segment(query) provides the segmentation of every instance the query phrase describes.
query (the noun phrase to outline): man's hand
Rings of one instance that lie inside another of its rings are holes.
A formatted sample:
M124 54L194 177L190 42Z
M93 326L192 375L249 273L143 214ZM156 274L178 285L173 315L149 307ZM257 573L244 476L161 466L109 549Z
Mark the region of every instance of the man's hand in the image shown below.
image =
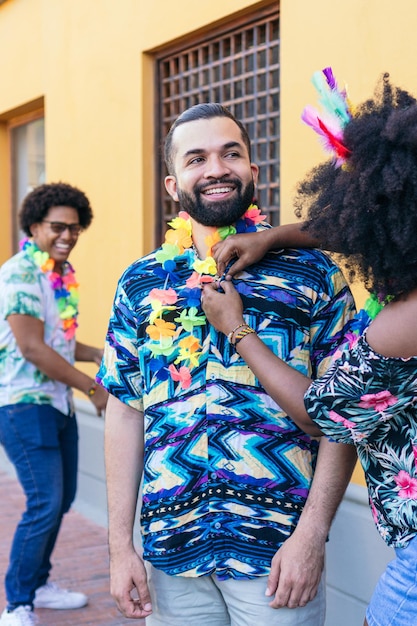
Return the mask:
M136 619L140 619L144 618L152 613L151 599L147 582L147 576L143 561L133 549L132 552L126 557L111 558L110 565L110 586L111 594L115 600L119 609L126 618Z
M300 533L297 536L297 528L292 535L282 545L273 558L271 565L271 571L268 579L266 595L274 598L270 604L272 608L286 607L291 608L303 607L316 596L324 567L325 551L325 541L311 535L305 536Z

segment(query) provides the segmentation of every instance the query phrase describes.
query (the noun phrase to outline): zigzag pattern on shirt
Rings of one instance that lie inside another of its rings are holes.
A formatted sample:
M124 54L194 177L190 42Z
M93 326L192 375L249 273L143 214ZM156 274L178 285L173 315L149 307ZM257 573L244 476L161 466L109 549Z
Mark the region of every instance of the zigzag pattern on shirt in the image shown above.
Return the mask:
M217 577L249 577L268 574L271 560L277 548L294 530L309 490L318 444L300 430L269 397L251 371L223 336L207 325L194 328L193 332L200 340L202 351L198 366L193 368L191 386L184 390L170 378L159 380L149 366L150 356L146 332L150 311L147 295L152 288L165 288L165 280L154 272L159 266L152 254L132 265L120 279L107 337L105 363L99 374L105 387L122 401L144 411L146 428L142 518L145 558L167 573L194 576L216 572ZM304 373L314 373L323 365L322 361L338 342L345 320L352 308L352 300L338 269L324 254L315 250L287 250L267 255L262 262L242 273L235 283L243 298L246 320L272 350ZM176 269L178 284L183 285L191 271L186 263L178 263Z

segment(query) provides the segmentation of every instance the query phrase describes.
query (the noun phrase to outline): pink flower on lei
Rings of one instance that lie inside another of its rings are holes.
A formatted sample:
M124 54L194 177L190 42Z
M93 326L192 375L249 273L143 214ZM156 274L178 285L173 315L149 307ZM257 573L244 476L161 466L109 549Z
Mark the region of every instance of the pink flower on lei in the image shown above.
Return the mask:
M155 288L150 291L149 296L150 299L159 301L163 305L172 305L176 303L178 298L177 294L175 290L171 288L167 289L159 289Z
M356 333L352 332L347 332L345 338L347 341L349 349L352 349L358 341L359 340L359 336Z
M170 373L173 380L180 382L182 388L187 389L191 384L191 374L189 368L185 366L182 366L177 370L173 364L170 364L168 368Z
M417 499L417 479L413 478L405 471L401 470L396 477L394 477L395 482L400 488L398 495L402 498L407 499Z
M257 224L261 222L266 219L267 215L262 215L258 207L252 204L249 207L245 214L245 218L252 221L254 223L252 224Z

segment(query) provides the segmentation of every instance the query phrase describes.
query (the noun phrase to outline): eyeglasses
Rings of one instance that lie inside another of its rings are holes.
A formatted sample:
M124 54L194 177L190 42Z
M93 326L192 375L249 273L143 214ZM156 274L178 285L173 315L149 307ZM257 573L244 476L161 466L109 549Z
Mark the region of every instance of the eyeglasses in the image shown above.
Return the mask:
M65 223L56 221L50 221L44 219L43 222L50 224L51 230L56 234L62 234L68 229L71 235L76 236L80 234L82 230L82 226L76 223L70 224Z

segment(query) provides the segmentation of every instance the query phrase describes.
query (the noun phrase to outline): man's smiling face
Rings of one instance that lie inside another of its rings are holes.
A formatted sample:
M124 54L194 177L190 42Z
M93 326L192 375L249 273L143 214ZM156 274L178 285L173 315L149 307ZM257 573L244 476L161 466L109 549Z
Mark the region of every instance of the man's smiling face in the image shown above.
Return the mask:
M176 128L173 137L174 163L175 175L167 176L165 180L166 187L172 198L180 203L180 207L199 223L208 226L224 226L233 224L242 216L252 202L258 174L258 167L250 162L248 152L239 128L234 121L226 117L213 117L184 123Z

